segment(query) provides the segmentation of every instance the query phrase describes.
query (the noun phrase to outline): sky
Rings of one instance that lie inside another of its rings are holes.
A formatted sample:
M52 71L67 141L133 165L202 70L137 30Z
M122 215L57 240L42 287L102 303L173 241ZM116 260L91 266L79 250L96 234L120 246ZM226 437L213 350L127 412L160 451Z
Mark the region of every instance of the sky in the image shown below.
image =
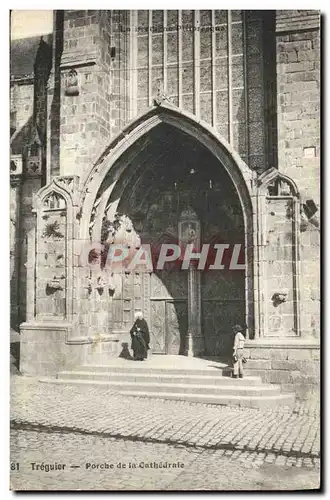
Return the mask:
M53 31L53 10L12 10L11 15L11 39L17 39L47 34Z

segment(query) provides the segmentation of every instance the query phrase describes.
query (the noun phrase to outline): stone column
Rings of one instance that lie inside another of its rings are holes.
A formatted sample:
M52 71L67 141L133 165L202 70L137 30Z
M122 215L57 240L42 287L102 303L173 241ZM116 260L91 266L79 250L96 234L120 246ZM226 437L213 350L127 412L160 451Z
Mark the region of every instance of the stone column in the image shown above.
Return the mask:
M197 215L193 209L188 206L181 214L179 219L178 230L180 244L184 250L184 260L187 259L190 263L184 263L183 269L188 269L188 328L185 341L185 351L186 355L200 356L204 351L204 340L201 329L201 301L200 278L200 272L196 267L196 259L201 258L200 249L200 237L201 233L200 226L200 222ZM188 249L188 258L186 253Z
M198 356L202 354L204 350L204 338L201 329L201 301L200 278L200 272L191 261L188 270L188 329L186 339L186 355L191 348L194 356ZM188 346L191 341L192 345Z

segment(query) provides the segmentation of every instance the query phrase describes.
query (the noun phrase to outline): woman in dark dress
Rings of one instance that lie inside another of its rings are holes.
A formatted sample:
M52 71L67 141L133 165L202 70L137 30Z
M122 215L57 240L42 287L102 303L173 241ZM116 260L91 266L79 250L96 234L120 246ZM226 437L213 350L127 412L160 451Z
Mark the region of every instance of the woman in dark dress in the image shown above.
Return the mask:
M133 355L135 360L143 360L147 358L149 346L150 338L149 330L148 325L146 321L143 317L142 311L135 312L135 321L130 331L131 338L132 340L131 344L131 348L133 351Z

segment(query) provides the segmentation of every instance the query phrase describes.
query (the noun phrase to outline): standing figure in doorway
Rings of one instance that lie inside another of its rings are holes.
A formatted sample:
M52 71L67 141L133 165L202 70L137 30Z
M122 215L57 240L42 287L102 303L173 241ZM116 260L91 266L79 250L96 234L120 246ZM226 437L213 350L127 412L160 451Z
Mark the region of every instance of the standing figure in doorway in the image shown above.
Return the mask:
M233 355L233 378L243 378L243 363L246 361L244 357L244 349L245 337L243 333L243 328L239 325L235 325L233 328L233 332L235 336L234 338Z
M133 352L134 359L141 361L147 358L149 346L150 338L149 330L148 325L146 321L143 317L142 311L137 311L135 314L135 321L130 331L131 338L132 340L131 344L131 348Z

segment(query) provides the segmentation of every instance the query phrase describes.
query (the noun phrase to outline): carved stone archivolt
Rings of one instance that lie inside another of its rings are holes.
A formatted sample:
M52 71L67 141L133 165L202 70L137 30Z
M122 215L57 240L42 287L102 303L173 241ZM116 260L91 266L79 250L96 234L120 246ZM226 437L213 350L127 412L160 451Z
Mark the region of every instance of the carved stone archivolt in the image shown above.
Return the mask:
M102 220L100 240L103 243L109 246L113 244L119 244L129 249L138 249L141 244L141 239L138 233L134 227L134 224L130 217L124 214L115 213L112 221L108 216L107 210L106 210ZM95 216L91 221L92 227L94 226Z
M93 230L97 216L98 209L99 203L100 205L101 198L98 198L95 202L92 209L89 225L89 234L90 238L92 238L93 232Z
M115 233L113 242L125 246L130 250L135 250L139 248L141 244L141 240L139 236L135 230L132 220L125 214L121 215L117 214L118 227Z

